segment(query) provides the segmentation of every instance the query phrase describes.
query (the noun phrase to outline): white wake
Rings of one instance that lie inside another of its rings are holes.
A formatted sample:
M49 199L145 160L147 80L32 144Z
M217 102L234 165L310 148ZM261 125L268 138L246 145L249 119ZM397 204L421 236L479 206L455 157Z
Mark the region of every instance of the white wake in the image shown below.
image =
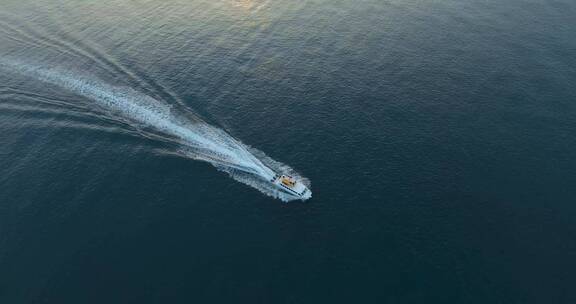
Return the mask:
M56 68L36 66L14 60L0 59L0 66L28 77L57 86L68 91L85 97L96 102L100 108L136 127L150 128L178 142L182 148L175 152L183 156L208 162L223 171L228 173L235 179L251 186L268 195L287 201L297 199L280 191L269 182L276 173L286 173L296 177L309 186L309 181L299 175L289 167L271 159L264 154L243 144L222 130L208 124L192 114L176 110L171 106L128 87L112 85L74 73Z

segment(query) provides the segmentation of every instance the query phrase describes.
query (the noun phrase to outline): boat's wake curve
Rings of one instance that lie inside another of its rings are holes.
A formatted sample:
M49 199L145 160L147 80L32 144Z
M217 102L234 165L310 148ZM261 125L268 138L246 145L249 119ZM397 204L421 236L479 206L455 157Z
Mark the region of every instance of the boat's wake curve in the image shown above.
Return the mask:
M268 195L287 201L293 200L297 198L279 191L270 181L278 173L288 173L309 184L306 179L301 177L287 166L273 160L262 153L245 145L234 138L221 129L209 125L191 113L178 110L156 99L138 92L128 87L115 86L55 68L46 68L32 65L14 60L0 59L0 67L9 71L13 71L27 77L32 77L36 80L51 84L94 101L100 109L113 115L134 126L142 132L153 132L179 144L178 155L208 162L219 169L228 173L234 178L259 190Z

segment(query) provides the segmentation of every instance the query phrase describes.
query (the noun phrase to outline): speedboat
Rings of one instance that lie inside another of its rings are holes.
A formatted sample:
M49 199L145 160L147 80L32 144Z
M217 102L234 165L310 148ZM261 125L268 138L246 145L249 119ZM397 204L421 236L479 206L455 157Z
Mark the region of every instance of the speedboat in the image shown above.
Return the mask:
M310 197L311 191L301 182L290 176L277 174L271 179L270 183L271 182L284 192L302 199L306 199Z

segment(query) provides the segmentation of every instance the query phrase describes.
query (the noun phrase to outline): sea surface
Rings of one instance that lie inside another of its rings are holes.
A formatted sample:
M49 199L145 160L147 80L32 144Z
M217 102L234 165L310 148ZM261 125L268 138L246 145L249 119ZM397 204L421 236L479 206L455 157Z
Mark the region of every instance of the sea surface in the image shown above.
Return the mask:
M105 0L0 0L0 304L40 303L419 303L576 303L576 1L570 0ZM312 197L304 202L280 196L263 181L272 172L291 173L311 187Z

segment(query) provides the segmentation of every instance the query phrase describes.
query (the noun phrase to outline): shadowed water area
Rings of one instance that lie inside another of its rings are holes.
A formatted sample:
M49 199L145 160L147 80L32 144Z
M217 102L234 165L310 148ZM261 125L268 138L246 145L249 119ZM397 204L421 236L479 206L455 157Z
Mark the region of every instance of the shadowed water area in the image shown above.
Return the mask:
M2 0L0 4L0 303L576 303L576 161L573 154L576 149L576 3L568 0L441 0L426 1L406 0L228 0L158 1ZM312 198L304 202L281 196L266 182L276 171L296 176L313 189Z

